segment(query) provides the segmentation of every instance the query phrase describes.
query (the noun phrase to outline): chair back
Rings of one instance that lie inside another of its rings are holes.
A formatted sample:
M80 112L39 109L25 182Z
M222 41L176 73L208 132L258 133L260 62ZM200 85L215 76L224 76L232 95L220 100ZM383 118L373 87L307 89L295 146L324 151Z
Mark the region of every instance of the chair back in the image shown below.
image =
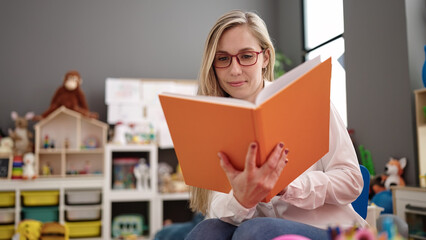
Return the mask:
M369 171L368 170L365 166L361 165L360 164L360 168L362 175L364 183L363 189L361 193L358 197L353 203L352 201L352 205L354 209L359 215L365 219L366 219L368 206L369 195L370 175Z

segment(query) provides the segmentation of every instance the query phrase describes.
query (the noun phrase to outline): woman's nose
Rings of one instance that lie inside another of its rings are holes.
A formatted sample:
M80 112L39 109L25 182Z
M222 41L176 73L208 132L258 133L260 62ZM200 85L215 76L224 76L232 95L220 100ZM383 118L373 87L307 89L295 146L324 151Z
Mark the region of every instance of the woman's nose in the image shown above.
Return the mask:
M236 56L234 56L231 62L230 68L232 76L233 75L237 75L241 74L242 71L241 66L238 62L238 60Z

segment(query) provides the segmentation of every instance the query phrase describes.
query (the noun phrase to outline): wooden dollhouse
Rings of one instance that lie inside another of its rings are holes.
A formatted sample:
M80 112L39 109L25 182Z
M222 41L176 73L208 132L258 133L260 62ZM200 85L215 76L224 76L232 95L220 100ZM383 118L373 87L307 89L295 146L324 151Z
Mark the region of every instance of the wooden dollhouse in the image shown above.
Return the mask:
M35 125L35 145L36 167L39 178L48 177L98 176L103 177L104 148L107 140L107 133L108 125L95 119L85 117L79 113L62 106Z

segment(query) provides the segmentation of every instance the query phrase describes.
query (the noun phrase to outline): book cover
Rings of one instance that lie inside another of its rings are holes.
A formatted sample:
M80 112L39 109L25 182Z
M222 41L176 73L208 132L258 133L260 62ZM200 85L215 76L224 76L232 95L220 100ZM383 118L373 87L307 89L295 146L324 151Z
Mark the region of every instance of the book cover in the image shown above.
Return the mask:
M318 57L302 64L277 79L262 90L257 97L255 104L242 100L224 97L202 96L193 96L165 93L159 95L160 100L186 184L193 186L212 190L227 193L231 190L231 186L220 164L217 154L220 150L227 154L234 167L241 170L244 168L246 154L250 143L254 141L258 143L257 165L261 166L273 148L281 141L290 151L288 157L289 161L272 191L263 201L267 202L328 152L329 148L330 91L331 69L331 59L321 62Z

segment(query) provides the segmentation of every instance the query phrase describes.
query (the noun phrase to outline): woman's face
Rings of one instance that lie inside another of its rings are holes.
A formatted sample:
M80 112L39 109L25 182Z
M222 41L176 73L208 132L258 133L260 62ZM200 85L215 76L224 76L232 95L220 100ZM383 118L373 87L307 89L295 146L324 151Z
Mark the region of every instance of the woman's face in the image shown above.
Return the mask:
M258 54L257 62L251 66L241 66L237 61L236 57L232 57L232 61L229 67L223 68L215 68L217 78L222 89L232 97L249 101L253 103L257 95L263 87L262 67L264 68L268 65L269 55L269 51L264 51L266 52ZM242 52L249 51L259 52L262 50L257 39L252 34L247 26L248 25L240 25L227 30L221 36L218 43L216 54L226 54L235 55Z

